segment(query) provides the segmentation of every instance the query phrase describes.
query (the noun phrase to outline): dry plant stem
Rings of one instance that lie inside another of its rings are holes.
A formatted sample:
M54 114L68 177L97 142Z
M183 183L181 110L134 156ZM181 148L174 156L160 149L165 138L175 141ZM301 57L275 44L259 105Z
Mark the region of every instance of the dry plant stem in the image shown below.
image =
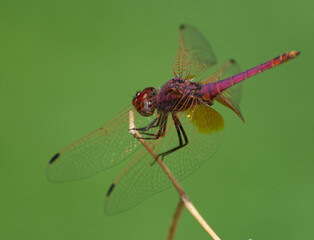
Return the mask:
M134 121L134 114L131 110L129 113L129 118L130 122L129 127L129 131L134 137L138 139L141 143L152 156L160 166L166 174L178 192L179 194L181 199L185 206L205 230L214 240L221 240L218 236L206 222L191 202L183 190L181 186L174 177L171 173L170 171L154 151L151 146L142 139L142 137L135 128Z
M170 229L167 240L173 240L175 236L176 230L181 216L183 211L184 204L180 196L179 202L177 206L176 211L173 217L172 223Z

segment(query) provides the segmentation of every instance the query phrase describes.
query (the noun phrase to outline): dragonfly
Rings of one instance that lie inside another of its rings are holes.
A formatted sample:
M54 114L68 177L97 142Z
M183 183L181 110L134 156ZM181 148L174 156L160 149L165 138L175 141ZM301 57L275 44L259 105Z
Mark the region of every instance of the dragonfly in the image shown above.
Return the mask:
M218 62L211 46L199 30L192 26L184 24L179 27L179 47L174 59L172 68L174 77L159 88L149 87L137 93L131 103L118 114L96 130L63 149L53 156L47 167L47 178L53 182L66 182L85 178L117 165L127 158L131 159L117 176L110 186L105 198L104 210L107 215L113 215L133 208L155 194L169 188L172 184L166 175L152 157L129 132L129 111L135 112L134 119L136 129L162 159L177 180L182 181L212 157L220 145L223 137L224 125L224 120L221 114L212 107L217 102L230 109L244 122L240 106L243 81L268 69L273 68L295 58L301 53L297 51L288 51L264 63L242 72L236 60L230 59L213 71L213 67Z

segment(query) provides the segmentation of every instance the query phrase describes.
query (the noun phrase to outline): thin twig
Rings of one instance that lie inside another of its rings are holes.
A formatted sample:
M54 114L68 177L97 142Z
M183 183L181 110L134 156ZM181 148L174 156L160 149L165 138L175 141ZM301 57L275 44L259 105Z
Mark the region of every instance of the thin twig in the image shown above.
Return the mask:
M205 230L212 238L214 240L221 240L218 236L207 223L200 214L189 199L181 186L171 173L169 169L167 167L154 151L150 145L145 141L142 138L142 137L136 129L134 123L134 114L131 110L129 113L129 118L130 122L129 127L129 131L134 137L138 139L141 143L152 156L155 160L160 166L166 174L178 192L185 206Z
M181 216L183 211L184 203L180 196L179 202L176 209L169 232L167 240L173 240L175 235L176 230Z

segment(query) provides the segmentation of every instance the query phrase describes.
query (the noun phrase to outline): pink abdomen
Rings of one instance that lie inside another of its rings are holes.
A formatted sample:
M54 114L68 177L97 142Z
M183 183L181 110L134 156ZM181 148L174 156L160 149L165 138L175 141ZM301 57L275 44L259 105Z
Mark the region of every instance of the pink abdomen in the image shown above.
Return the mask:
M283 54L266 62L255 67L228 78L216 82L205 84L203 85L199 93L201 97L202 97L207 100L211 100L216 96L225 90L242 81L248 78L264 71L268 69L272 68L288 61L294 58L300 54L300 52L296 51L292 51Z

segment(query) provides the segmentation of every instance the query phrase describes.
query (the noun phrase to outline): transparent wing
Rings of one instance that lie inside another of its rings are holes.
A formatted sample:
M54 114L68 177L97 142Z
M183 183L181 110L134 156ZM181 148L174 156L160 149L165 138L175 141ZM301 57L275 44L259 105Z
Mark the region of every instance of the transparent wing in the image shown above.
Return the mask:
M100 128L75 142L57 153L50 161L47 167L47 176L50 181L55 182L65 182L84 178L95 174L103 170L111 167L119 163L134 153L141 147L138 142L129 132L129 120L128 118L129 110L133 109L132 104L119 114L110 120ZM141 126L147 126L152 120L152 118L144 118L137 114L135 116L135 122Z
M164 158L164 162L178 181L183 180L197 169L215 153L221 142L223 135L224 122L222 116L217 112L211 108L199 105L197 107L178 116L189 139L189 144L185 147L174 152L168 155ZM114 181L108 192L105 202L105 211L107 215L113 215L127 210L139 204L151 196L172 186L170 181L160 167L146 150L142 150L131 160ZM156 141L147 141L154 149L156 153L162 153L174 147L178 146L179 142L177 134L171 118L168 118L167 129L165 136Z
M226 90L215 98L218 102L232 110L240 117L243 122L245 120L244 119L240 110L240 106L242 95L243 82L242 82ZM198 78L194 79L200 83L205 84L218 81L237 74L237 73L241 72L240 66L238 64L235 60L231 59L226 62L214 73L206 76L206 73L203 74L207 77L203 77Z
M179 28L179 48L177 52L176 56L173 62L173 71L177 79L178 78L182 78L186 80L191 79L197 76L203 72L210 67L216 64L217 60L215 55L210 45L202 34L195 28L191 26L183 24Z

